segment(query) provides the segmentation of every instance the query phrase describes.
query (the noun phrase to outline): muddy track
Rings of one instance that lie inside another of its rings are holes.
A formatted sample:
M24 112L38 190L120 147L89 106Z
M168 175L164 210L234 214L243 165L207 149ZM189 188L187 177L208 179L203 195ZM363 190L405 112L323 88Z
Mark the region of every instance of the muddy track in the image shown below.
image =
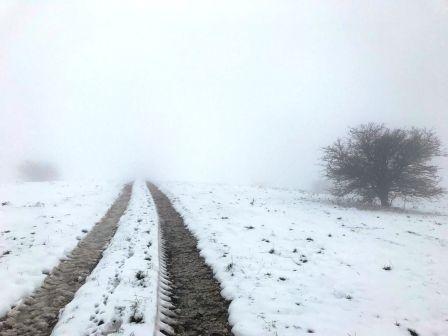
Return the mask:
M182 218L176 211L169 200L155 185L148 183L148 187L151 192L156 205L159 216L160 228L164 243L165 260L167 271L171 285L172 294L171 299L176 315L176 323L172 325L175 335L182 336L221 336L232 335L228 321L228 314L229 302L222 297L220 285L215 279L212 271L200 255L197 246L197 240L185 226Z
M68 259L61 262L47 277L41 287L21 304L9 312L0 324L0 336L48 336L57 322L60 310L73 299L75 293L83 284L88 276L102 257L102 253L115 233L119 220L126 209L132 192L132 185L126 185L119 196L105 215L79 243L74 249Z

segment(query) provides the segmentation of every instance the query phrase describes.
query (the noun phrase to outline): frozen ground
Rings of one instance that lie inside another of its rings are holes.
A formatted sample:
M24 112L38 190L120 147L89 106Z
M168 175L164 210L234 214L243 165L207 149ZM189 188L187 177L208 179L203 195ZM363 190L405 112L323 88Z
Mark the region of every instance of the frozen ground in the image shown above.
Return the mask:
M154 204L145 183L140 181L135 183L131 199L128 208L120 221L118 229L108 248L103 252L103 257L86 282L77 292L73 301L66 306L61 317L52 334L54 336L77 335L131 335L136 336L153 334L156 311L158 260L158 240L157 215Z
M270 335L292 336L309 334L343 336L448 335L448 219L446 211L447 200L425 205L425 211L437 210L439 215L419 213L415 211L405 213L361 210L336 206L319 197L296 191L215 185L164 183L162 187L199 240L199 248L223 285L223 294L232 301L230 308L230 318L235 335L253 336Z
M123 185L116 183L77 183L53 182L51 183L27 183L4 185L0 186L0 264L0 277L1 281L0 300L0 316L4 315L11 307L30 294L39 286L52 268L74 248L78 242L104 214L117 196Z

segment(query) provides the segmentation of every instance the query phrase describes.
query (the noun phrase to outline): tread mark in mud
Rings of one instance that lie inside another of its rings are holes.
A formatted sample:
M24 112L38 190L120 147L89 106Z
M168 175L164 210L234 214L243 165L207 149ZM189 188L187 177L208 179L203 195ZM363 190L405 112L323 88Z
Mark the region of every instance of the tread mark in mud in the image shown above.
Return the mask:
M132 191L132 185L126 185L106 214L76 246L67 260L63 260L47 277L42 286L21 304L10 311L6 317L0 323L0 336L49 336L58 320L59 313L73 298L75 293L84 283L86 278L92 271L102 257L102 253L115 233L119 221L127 207Z
M155 185L147 183L156 205L158 213L163 246L163 260L169 280L168 286L172 293L171 300L176 315L175 322L170 325L175 335L182 336L223 336L232 335L228 321L228 314L229 302L222 297L220 285L215 279L211 269L200 255L197 246L197 240L185 226L182 218L176 211L169 200ZM158 335L170 335L170 330L162 330Z

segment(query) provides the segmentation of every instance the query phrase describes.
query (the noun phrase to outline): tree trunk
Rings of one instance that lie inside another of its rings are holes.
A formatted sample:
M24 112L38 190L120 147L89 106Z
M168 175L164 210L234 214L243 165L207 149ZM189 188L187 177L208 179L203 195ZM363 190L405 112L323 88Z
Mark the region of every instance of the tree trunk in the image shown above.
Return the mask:
M381 192L380 192L378 196L380 200L382 208L383 207L389 207L391 206L389 198L389 192L385 191Z

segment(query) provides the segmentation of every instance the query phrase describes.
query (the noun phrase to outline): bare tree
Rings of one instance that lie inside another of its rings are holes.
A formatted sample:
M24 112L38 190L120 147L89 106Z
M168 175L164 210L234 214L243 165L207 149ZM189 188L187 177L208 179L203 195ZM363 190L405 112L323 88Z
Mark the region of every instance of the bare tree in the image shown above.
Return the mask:
M399 129L390 129L381 124L370 123L349 130L348 138L339 139L332 145L324 148L323 158L326 176L335 184L331 192L337 196L356 195L361 196L365 202L372 202L376 199L380 200L382 206L389 207L394 197L423 198L432 198L440 195L445 192L439 185L438 167L432 164L432 159L437 156L443 156L440 140L432 130L413 128L409 130Z
M32 182L41 181L50 181L58 179L59 175L57 169L51 164L47 162L35 161L24 161L19 165L18 170L19 176L22 180L27 181L34 181Z

